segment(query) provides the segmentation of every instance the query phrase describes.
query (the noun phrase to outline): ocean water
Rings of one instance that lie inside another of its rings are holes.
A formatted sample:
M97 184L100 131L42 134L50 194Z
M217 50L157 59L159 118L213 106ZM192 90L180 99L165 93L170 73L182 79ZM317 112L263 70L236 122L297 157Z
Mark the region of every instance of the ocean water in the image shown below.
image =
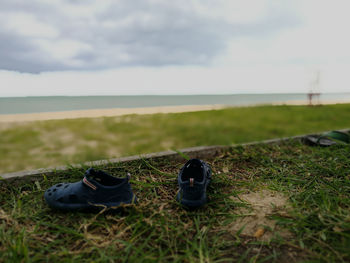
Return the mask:
M307 98L306 94L237 94L233 95L160 95L132 96L81 96L71 97L67 96L33 97L0 98L0 114L12 114L27 113L50 112L95 109L122 108L153 107L158 106L193 105L203 105L216 104L237 106L253 104L266 104L276 102L285 102L297 100L301 101ZM345 100L350 101L350 93L329 93L321 95L320 101L335 100Z

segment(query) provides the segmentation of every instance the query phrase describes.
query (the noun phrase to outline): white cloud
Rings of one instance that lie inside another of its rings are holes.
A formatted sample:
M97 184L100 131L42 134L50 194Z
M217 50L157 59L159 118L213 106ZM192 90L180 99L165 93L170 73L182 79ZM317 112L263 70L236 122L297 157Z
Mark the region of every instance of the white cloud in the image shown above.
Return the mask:
M21 35L25 37L44 38L55 38L59 36L59 32L56 28L38 20L38 18L31 14L26 13L22 12L16 13L11 13L4 16L1 20L3 28L4 28L10 31L14 31Z
M35 41L35 42L47 56L65 65L73 67L79 67L83 66L84 62L74 58L81 52L87 52L91 50L91 46L86 43L73 40L65 39L55 40L39 39Z
M253 23L257 22L262 19L266 16L269 4L269 0L261 0L252 2L244 0L237 0L233 1L221 0L210 1L206 0L193 0L192 3L195 11L201 14L214 19L224 19L230 23L237 23L241 24L248 23Z
M277 65L282 66L292 64L308 66L321 67L330 64L338 64L350 63L350 35L347 33L350 22L350 17L347 12L350 8L350 2L341 0L332 2L326 1L318 1L311 0L307 1L297 1L293 2L293 10L300 19L300 23L298 26L286 28L266 37L252 34L229 40L227 53L221 54L215 58L215 65Z
M8 43L15 43L6 47L6 53L0 50L1 63L0 69L15 70L26 72L39 72L57 70L80 70L107 69L131 66L210 65L217 56L224 53L228 43L232 39L251 35L255 36L277 32L284 28L294 27L296 23L295 18L288 6L278 5L270 0L261 0L253 5L241 0L232 1L226 0L190 0L170 1L164 0L106 1L98 2L94 1L40 0L34 0L29 4L26 0L21 0L14 3L10 0L3 0L3 7L0 11L0 20L9 22L2 24L7 34L0 32L0 38L6 38ZM24 50L31 56L23 55L18 49Z

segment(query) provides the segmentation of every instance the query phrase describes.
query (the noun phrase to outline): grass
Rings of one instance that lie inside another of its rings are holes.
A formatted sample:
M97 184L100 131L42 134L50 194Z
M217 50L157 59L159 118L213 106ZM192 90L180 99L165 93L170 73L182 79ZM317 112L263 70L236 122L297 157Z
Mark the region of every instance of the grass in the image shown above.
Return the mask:
M90 161L101 159L161 151L164 150L206 145L227 145L258 140L316 132L327 130L346 128L350 126L350 104L311 107L303 106L266 106L233 108L221 110L187 113L142 115L132 115L120 117L111 117L91 119L58 120L34 122L0 126L0 173Z
M140 203L134 206L127 206L116 212L106 211L97 214L77 212L66 213L52 210L47 207L43 199L44 190L56 183L64 181L73 182L81 179L85 169L75 169L65 172L58 172L51 176L0 183L0 262L80 262L84 261L97 262L253 262L350 262L350 146L337 145L328 148L308 147L293 140L278 144L237 147L231 148L207 160L213 170L213 180L208 192L210 200L206 206L198 210L187 211L178 205L174 197L177 191L176 174L186 160L178 161L166 159L142 160L106 166L102 168L116 176L122 176L129 172L132 176L131 183ZM287 200L286 207L273 207L272 212L264 216L276 224L276 229L271 231L265 225L266 231L272 237L266 240L243 234L244 226L240 230L231 231L241 218L255 217L253 207L241 198L248 193L263 190L283 195ZM287 238L279 235L284 231L291 233Z

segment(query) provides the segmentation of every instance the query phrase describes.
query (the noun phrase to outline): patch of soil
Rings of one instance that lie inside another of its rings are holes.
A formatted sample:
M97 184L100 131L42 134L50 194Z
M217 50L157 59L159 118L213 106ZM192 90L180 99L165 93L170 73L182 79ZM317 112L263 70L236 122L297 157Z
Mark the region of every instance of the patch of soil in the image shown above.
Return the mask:
M247 203L250 206L237 209L235 212L239 217L235 221L228 225L228 231L234 235L243 228L241 235L255 238L262 241L268 241L275 236L278 235L285 239L289 239L293 236L290 232L276 225L275 221L269 218L272 214L286 214L288 206L287 203L287 198L280 193L267 190L263 190L258 192L252 192L240 195L239 198ZM231 199L237 200L236 196Z

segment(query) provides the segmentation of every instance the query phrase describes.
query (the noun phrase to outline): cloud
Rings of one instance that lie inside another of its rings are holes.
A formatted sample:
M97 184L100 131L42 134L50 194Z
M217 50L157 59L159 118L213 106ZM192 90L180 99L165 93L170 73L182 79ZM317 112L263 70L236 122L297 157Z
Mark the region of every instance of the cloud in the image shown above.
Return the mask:
M1 0L0 21L2 25L0 32L0 69L34 73L46 71L77 70L99 70L124 67L133 67L137 66L154 67L174 65L180 66L199 65L206 66L211 65L216 58L224 55L233 41L242 37L259 38L268 38L281 31L299 25L298 17L287 1L281 1L285 5L266 0L253 5L241 0L236 1L212 0L182 0L178 1L158 0L137 0L131 1L123 0L115 1L109 0L103 1L33 0L29 2L25 0Z
M285 26L285 30L281 30L271 37L266 37L266 32L261 36L253 34L242 35L234 39L229 40L228 46L226 52L218 55L215 59L216 65L234 66L261 65L271 65L283 67L287 65L300 65L306 68L311 67L315 69L330 65L336 66L349 65L350 61L350 37L347 33L350 21L350 17L347 13L350 7L350 2L345 0L340 0L332 2L312 0L304 1L295 0L292 4L293 11L299 18L299 26ZM264 26L265 30L270 25L277 21L276 17ZM279 18L287 24L288 19ZM294 20L289 20L291 24Z

